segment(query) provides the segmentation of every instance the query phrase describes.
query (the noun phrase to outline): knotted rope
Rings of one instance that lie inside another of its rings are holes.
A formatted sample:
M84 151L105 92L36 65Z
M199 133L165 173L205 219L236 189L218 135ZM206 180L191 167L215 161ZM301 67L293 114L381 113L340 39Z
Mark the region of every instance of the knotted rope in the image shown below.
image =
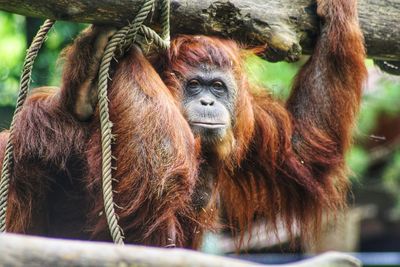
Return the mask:
M122 28L113 35L106 47L100 64L98 86L98 101L100 117L102 156L102 185L105 213L111 236L115 244L123 244L123 232L118 223L118 219L115 210L115 204L113 199L112 182L112 162L113 158L111 149L111 145L115 138L112 136L112 123L109 118L109 113L107 92L108 86L108 80L111 62L116 56L117 47L123 51L127 50L136 40L137 34L139 33L159 47L166 50L169 46L170 35L169 34L169 19L170 5L169 0L161 0L162 38L155 32L143 24L148 15L154 6L154 0L145 0L145 1L133 22L129 25ZM39 50L45 39L46 35L55 21L51 20L46 20L42 27L40 28L29 49L25 60L23 72L21 77L20 90L16 108L10 129L10 136L7 144L0 183L0 232L6 232L6 217L8 193L11 171L13 164L13 147L12 143L13 135L13 128L16 116L20 110L26 98L29 87L32 68L35 59Z

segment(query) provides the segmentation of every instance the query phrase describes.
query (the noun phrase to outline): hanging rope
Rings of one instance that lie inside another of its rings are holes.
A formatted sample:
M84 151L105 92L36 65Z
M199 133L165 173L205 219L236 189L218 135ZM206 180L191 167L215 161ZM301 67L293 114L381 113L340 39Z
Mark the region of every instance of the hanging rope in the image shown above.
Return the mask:
M112 182L112 158L111 145L114 138L112 134L112 123L109 118L109 113L107 92L108 86L108 80L111 62L116 55L116 51L118 47L125 49L133 44L136 40L137 33L140 31L146 38L154 41L154 43L164 49L167 49L169 45L169 32L167 41L162 40L157 33L142 24L152 9L154 4L154 0L148 0L143 5L133 22L129 25L124 27L115 33L107 45L99 69L98 94L98 100L100 116L102 151L102 185L105 214L114 243L119 244L123 244L123 230L119 226L117 216L115 210L115 204L113 199ZM163 24L167 19L169 22L169 11L167 12L162 12L163 16ZM169 0L163 0L163 7L169 6ZM165 31L170 28L163 27L163 35L166 35Z
M165 42L166 41L169 45L170 39L170 1L168 0L162 0L161 7L161 17L162 21L161 22L162 28L162 32L161 36Z
M108 98L107 96L108 80L111 62L116 55L117 47L123 51L127 50L136 40L137 33L139 33L163 50L169 48L170 33L169 19L170 5L169 0L161 0L161 10L162 38L155 31L142 24L148 16L154 6L154 0L146 0L133 22L129 25L122 28L115 33L107 45L99 68L98 97L100 117L102 151L102 184L104 203L104 208L111 235L115 244L123 244L123 230L119 227L117 216L115 212L115 204L113 200L112 181L112 159L111 145L114 140L112 133L112 123L109 118ZM26 56L20 83L20 90L14 115L10 129L10 134L3 163L0 184L0 232L6 232L6 216L9 185L12 166L13 168L13 128L16 116L21 109L28 92L33 64L39 50L43 43L48 32L56 21L50 20L46 20L39 30L32 43Z
M13 130L17 114L19 113L28 94L31 77L32 68L36 57L44 41L47 34L52 27L55 21L51 20L46 20L37 33L33 40L25 58L22 74L20 80L20 87L16 107L11 124L9 138L7 142L2 168L0 183L0 232L5 232L6 228L6 216L9 185L13 163Z

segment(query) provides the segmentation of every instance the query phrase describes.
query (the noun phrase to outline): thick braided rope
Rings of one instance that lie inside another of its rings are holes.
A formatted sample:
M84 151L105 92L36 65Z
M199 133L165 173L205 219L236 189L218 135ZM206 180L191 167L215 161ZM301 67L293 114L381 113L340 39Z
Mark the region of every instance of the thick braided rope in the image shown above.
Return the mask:
M138 32L142 35L148 40L152 41L156 46L162 49L168 49L170 41L170 0L161 0L161 23L162 29L161 38L155 31L148 27L142 24L152 9L154 4L154 0L149 0L145 2L139 14L131 24L128 31L127 36L122 46L122 50L126 50L136 41L136 37Z
M167 50L169 47L169 41L167 41L161 38L155 31L150 28L146 26L142 25L140 28L140 34L144 36L145 38L153 43L158 47L164 50Z
M169 45L170 39L170 0L161 0L161 20L162 32L161 36Z
M129 26L124 43L126 43L130 45L133 44L136 39L137 32L138 32L140 27L144 22L153 8L154 4L154 0L146 0L141 9L135 18L133 22Z
M5 155L2 168L0 183L0 232L6 232L6 216L9 184L10 182L11 170L13 166L13 146L12 142L13 136L13 132L16 116L19 113L28 94L32 70L35 59L43 43L48 32L56 21L50 20L46 20L34 38L25 58L22 75L20 81L20 87L16 107L10 127L10 133L5 152Z
M112 131L111 133L112 124L109 118L108 98L107 96L108 78L109 68L115 52L120 43L124 40L128 29L124 27L113 35L106 48L101 63L99 71L98 92L98 101L100 117L102 152L102 184L104 204L105 213L107 221L114 243L119 244L123 244L123 230L119 227L117 218L114 207L112 187L112 160L111 145L113 140Z
M107 45L99 68L98 97L100 117L102 152L102 184L105 214L111 235L115 244L123 244L123 231L119 225L115 209L115 204L113 199L112 182L112 155L111 146L113 141L112 128L112 123L109 118L108 98L107 95L109 71L112 59L116 56L116 49L120 47L123 51L131 46L135 42L137 34L139 30L144 34L146 38L151 39L162 48L166 49L169 45L159 35L152 30L142 25L145 20L152 9L154 4L154 0L148 0L143 5L133 22L129 25L124 27L115 33Z

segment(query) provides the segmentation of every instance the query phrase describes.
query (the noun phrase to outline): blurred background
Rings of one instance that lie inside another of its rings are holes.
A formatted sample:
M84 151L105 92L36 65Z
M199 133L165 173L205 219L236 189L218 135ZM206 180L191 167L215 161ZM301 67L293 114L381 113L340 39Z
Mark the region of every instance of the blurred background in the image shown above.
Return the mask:
M295 246L290 248L286 243L286 235L282 232L276 236L266 233L262 222L254 231L252 240L246 243L245 252L240 257L265 263L283 263L299 259L315 253L330 250L352 252L363 261L366 266L400 266L400 76L394 76L381 72L371 60L367 60L369 78L364 90L362 107L354 134L355 144L346 157L351 171L350 179L353 185L352 194L349 198L351 207L342 223L333 225L327 221L322 239L312 247L299 241ZM19 82L19 77L26 50L42 21L38 19L29 18L0 11L0 130L8 128L14 108ZM56 26L51 32L35 63L33 74L33 87L44 85L59 85L61 65L57 60L61 49L71 42L78 32L87 25L62 22L57 22ZM247 68L252 80L271 89L277 97L283 100L288 96L292 78L306 58L294 64L282 63L269 63L255 57L248 60ZM203 248L204 252L219 254L234 254L236 242L227 235L209 234Z

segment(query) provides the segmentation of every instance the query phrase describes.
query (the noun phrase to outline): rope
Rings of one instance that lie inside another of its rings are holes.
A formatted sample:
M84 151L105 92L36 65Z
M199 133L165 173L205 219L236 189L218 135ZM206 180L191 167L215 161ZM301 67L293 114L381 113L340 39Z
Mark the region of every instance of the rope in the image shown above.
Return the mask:
M151 39L162 48L167 49L170 43L160 38L157 33L142 24L145 20L152 9L154 4L154 0L147 0L143 5L133 22L129 25L124 27L115 33L107 45L101 61L99 70L98 93L98 97L100 117L101 136L102 148L102 187L105 213L111 236L115 244L124 244L123 237L123 231L119 225L117 216L115 210L115 204L113 199L112 182L112 160L113 160L111 148L112 142L114 138L112 134L112 123L109 118L108 98L107 95L109 71L112 59L116 57L117 48L120 47L124 50L128 48L135 42L138 31L140 30L146 38ZM162 6L169 6L169 0L162 0L165 4ZM164 16L170 12L163 12Z
M143 5L141 9L131 25L127 26L129 27L128 31L126 35L126 42L133 44L136 38L136 35L140 27L143 23L152 9L154 4L154 0L147 0Z
M168 0L161 0L161 18L162 32L161 36L169 45L170 39L170 1Z
M7 142L0 181L0 232L6 232L6 216L8 195L11 172L13 165L13 129L17 115L20 111L27 96L31 79L31 73L35 59L43 43L47 34L52 27L55 21L51 20L46 20L34 38L25 58L22 74L20 80L20 87L16 107L11 124L9 138Z
M107 92L108 82L108 75L111 61L114 57L115 52L117 48L126 36L129 29L129 27L124 27L113 35L113 36L107 45L102 59L99 71L98 92L98 97L100 117L102 152L102 187L103 191L104 207L107 221L114 243L119 244L123 244L123 231L119 226L117 217L115 211L112 188L112 159L111 146L113 138L111 130L112 126L112 123L109 118L109 113Z
M168 42L160 37L155 31L150 28L146 26L142 25L140 29L140 33L151 43L153 43L158 47L164 50L167 50L169 47L169 40Z
M126 51L136 40L136 36L138 32L149 40L153 41L155 45L163 49L168 49L170 40L170 25L169 27L170 19L170 0L161 0L161 17L162 31L161 38L155 31L148 27L143 24L148 15L152 9L154 4L154 0L146 1L133 22L129 25L123 28L126 32L126 36L125 40L121 43L121 50Z

